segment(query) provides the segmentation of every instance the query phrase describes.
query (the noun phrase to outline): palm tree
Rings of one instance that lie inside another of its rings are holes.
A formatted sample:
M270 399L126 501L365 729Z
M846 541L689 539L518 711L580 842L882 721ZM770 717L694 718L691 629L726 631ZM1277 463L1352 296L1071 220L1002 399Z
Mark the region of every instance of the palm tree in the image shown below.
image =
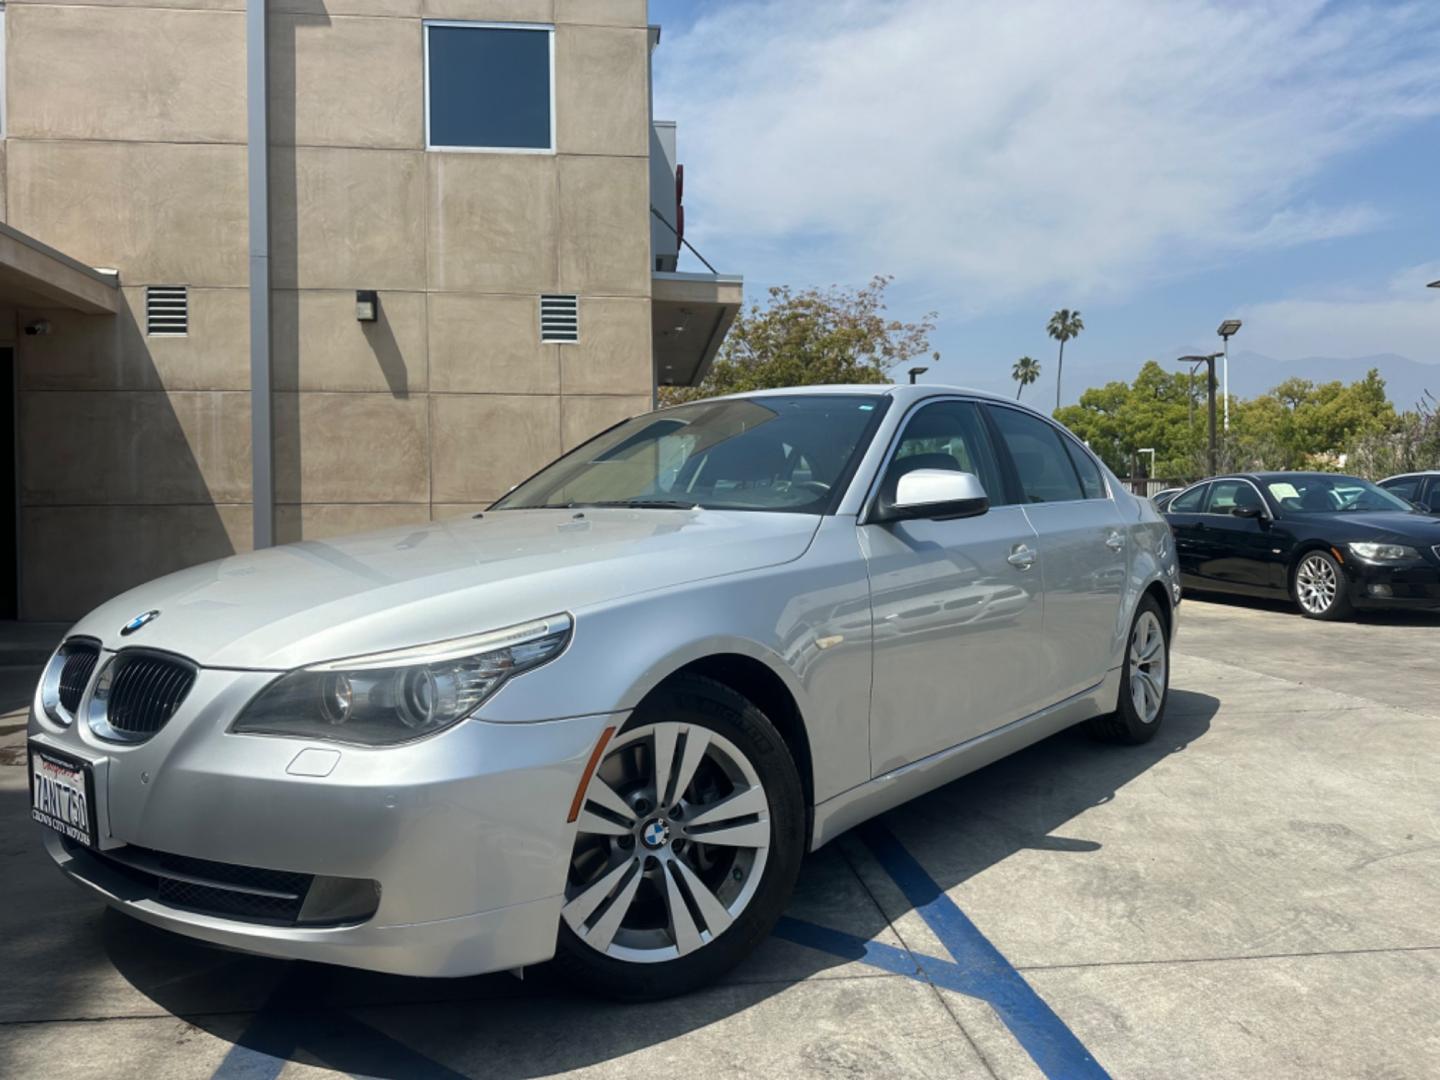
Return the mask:
M1063 374L1063 355L1065 342L1076 337L1084 328L1080 312L1067 309L1060 309L1053 314L1047 326L1048 335L1059 342L1059 355L1057 369L1056 409L1060 408L1061 398L1061 381Z
M1017 401L1019 401L1024 388L1036 382L1041 374L1041 366L1035 359L1024 356L1015 362L1012 368L1012 377L1019 385L1017 392Z

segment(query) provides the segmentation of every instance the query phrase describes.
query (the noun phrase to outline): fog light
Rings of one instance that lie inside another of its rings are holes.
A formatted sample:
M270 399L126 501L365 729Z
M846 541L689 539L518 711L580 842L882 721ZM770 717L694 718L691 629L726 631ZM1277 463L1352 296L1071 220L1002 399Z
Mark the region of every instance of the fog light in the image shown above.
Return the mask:
M1393 595L1391 587L1387 584L1373 584L1368 587L1369 594L1376 597L1390 598Z

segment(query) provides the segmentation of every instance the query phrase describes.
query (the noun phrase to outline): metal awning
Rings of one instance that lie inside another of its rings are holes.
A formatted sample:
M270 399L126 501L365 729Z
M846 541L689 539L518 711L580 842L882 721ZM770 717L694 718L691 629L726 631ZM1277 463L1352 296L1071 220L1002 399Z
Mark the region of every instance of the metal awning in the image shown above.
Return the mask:
M40 308L64 308L88 314L116 314L123 301L118 285L118 274L94 269L0 222L0 302L17 307Z
M739 276L699 273L657 271L652 274L652 309L653 345L657 383L661 385L696 385L704 378L724 338L740 309L743 298L743 278Z

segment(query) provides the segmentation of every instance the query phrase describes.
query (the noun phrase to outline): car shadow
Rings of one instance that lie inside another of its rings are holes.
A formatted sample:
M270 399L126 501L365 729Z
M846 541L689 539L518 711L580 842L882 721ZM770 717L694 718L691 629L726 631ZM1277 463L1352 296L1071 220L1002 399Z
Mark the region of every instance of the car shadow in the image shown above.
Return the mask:
M1303 617L1292 601L1206 592L1186 588L1184 596L1187 601L1196 601L1222 607L1227 606L1290 615L1299 621ZM1440 611L1430 611L1407 609L1366 608L1354 610L1350 620L1356 623L1408 627L1440 627Z
M55 875L55 885L7 899L10 955L26 957L25 970L41 973L13 991L50 1019L94 1012L85 999L98 984L114 983L130 1013L159 1009L232 1044L214 1077L273 1076L285 1059L316 1062L350 1075L421 1077L527 1077L548 1075L616 1059L742 1013L801 981L874 972L852 948L831 951L774 936L721 983L681 998L640 1008L583 998L542 965L522 981L505 974L456 979L402 978L316 964L275 960L218 950L103 909L48 867L33 828L28 828L21 852L5 848L8 892L17 872ZM1206 734L1220 702L1205 694L1172 689L1164 727L1154 741L1134 748L1095 743L1082 729L1070 729L896 809L879 820L903 836L934 879L948 890L1023 850L1043 849L1082 859L1100 845L1080 837L1053 835L1087 809L1123 798L1126 784ZM844 837L806 859L787 919L841 932L849 941L892 940L894 912L884 913L854 872ZM24 814L24 792L5 789L1 820L12 822Z

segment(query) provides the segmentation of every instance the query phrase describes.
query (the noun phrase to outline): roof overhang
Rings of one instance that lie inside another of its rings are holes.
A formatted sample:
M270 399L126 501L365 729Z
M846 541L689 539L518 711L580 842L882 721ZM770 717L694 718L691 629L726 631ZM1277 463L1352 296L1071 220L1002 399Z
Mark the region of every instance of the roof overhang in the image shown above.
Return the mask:
M118 274L94 269L0 222L0 303L27 308L64 308L88 314L116 314L120 309L122 298L118 285Z
M657 271L652 274L652 325L656 378L659 385L694 386L705 377L743 302L743 277L717 274Z

